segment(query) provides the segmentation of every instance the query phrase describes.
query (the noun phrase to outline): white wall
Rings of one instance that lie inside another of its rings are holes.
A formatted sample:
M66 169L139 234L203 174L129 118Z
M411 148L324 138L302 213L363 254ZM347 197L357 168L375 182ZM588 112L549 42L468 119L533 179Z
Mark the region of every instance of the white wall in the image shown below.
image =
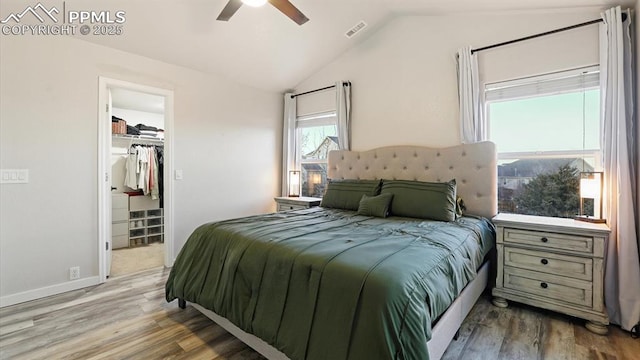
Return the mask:
M583 12L566 12L521 14L398 17L374 34L296 86L298 92L331 85L335 80L350 80L352 84L352 126L353 148L361 150L381 146L404 144L447 146L459 143L458 106L455 55L458 48L471 45L476 48L599 18L599 11L592 10ZM495 81L598 63L598 29L595 25L480 53L479 59L481 76L485 81Z
M82 279L98 276L97 221L97 189L98 77L103 76L173 90L175 95L175 121L174 166L184 171L184 180L175 183L175 223L174 234L176 254L194 227L208 221L274 210L273 198L278 192L282 112L281 95L239 85L218 77L62 36L2 36L0 44L0 168L28 168L31 172L29 185L0 185L0 300L51 287L46 291L68 288L68 268L80 265Z

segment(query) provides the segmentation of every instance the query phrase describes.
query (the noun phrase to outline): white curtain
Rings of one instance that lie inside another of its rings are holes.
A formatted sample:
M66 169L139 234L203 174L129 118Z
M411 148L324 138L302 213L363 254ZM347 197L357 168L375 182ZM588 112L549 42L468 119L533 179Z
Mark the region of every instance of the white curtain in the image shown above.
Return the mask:
M477 54L472 54L471 47L466 47L458 50L457 57L458 88L460 115L460 134L462 143L472 143L487 140L488 136L487 131L487 125L484 118L483 104L480 89Z
M611 231L608 246L605 273L605 301L611 322L619 325L626 330L630 330L640 319L640 263L638 251L638 229L636 228L637 204L635 204L637 185L634 168L637 164L635 141L633 90L632 54L630 25L631 17L627 10L627 21L621 22L621 10L619 6L608 10L602 16L604 21L600 28L601 112L602 110L601 137L605 179L604 190L604 214Z
M295 162L297 158L296 153L297 149L296 142L296 127L297 107L297 103L293 93L284 93L284 110L283 133L283 141L282 182L282 196L288 196L288 175L290 170L298 169Z
M336 109L337 121L338 145L341 150L351 150L351 123L351 87L349 82L338 81L335 85L336 93Z

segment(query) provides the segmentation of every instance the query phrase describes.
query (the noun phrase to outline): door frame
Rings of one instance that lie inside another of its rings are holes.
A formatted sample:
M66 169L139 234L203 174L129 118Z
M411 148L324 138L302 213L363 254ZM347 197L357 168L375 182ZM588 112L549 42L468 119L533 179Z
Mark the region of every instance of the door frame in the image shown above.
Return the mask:
M109 101L110 88L119 88L156 95L163 96L165 100L164 115L165 119L164 159L163 177L164 183L163 199L164 205L164 266L169 267L173 266L174 256L174 214L173 207L174 201L173 196L174 192L173 169L174 107L174 95L173 90L144 85L116 79L100 76L99 81L98 122L98 258L100 283L104 283L107 278L108 255L107 246L111 249L111 175L111 120L108 116L111 112Z

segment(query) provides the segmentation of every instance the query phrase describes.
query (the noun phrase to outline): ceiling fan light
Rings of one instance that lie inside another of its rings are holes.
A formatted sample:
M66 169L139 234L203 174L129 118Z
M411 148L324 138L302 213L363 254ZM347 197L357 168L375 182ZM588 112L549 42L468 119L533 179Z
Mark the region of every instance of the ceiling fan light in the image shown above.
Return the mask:
M259 7L265 5L267 2L267 0L241 0L243 4L254 7Z

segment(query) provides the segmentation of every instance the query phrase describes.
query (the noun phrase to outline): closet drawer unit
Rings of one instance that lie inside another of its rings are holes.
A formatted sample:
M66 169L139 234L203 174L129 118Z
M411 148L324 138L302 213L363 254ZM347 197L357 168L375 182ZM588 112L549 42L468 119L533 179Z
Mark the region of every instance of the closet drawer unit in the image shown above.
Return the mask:
M592 254L594 249L593 244L593 237L559 233L538 231L533 231L511 228L504 228L503 232L504 244L509 243L521 245L526 245L534 247L542 247L546 249L556 249L570 252L579 253Z
M112 226L112 237L124 235L126 236L128 233L128 226L127 222L122 222L120 223L113 223Z
M129 213L128 229L129 233L129 242L130 246L145 245L152 241L163 241L164 222L163 219L163 209L156 207L160 205L157 200L152 200L147 196L139 196L130 198L130 205L136 203Z
M131 196L129 200L129 206L131 211L145 210L154 209L159 209L159 199L152 200L150 196Z
M114 249L125 248L129 246L129 240L127 235L125 234L126 235L114 236L112 238L112 248Z
M143 209L142 211L130 211L130 215L129 216L131 220L136 219L144 219L146 215L146 213Z
M158 209L153 209L147 210L147 217L150 218L157 217L161 217L162 215L162 209Z
M153 235L162 234L163 232L163 226L154 226L152 227L148 227L147 230L147 234L149 235Z
M593 279L593 260L590 258L563 255L540 251L536 251L513 247L504 247L504 266L507 266L563 276L590 281Z
M587 307L591 307L593 303L593 291L591 282L583 281L555 275L514 268L506 266L504 268L504 287L530 294L532 296L536 296L543 297L568 303Z
M157 234L155 235L149 235L148 238L148 242L151 243L155 243L157 242L162 243L164 242L164 238L163 234Z
M128 230L129 208L129 195L120 193L118 194L112 194L112 211L111 215L112 219L111 236L111 248L114 249L129 247Z
M131 219L133 220L129 221L129 229L136 229L145 228L145 220L139 219Z
M126 194L112 194L112 208L115 209L128 209L129 207L129 196Z
M118 222L127 221L129 217L129 212L127 208L116 208L112 209L112 222Z
M146 235L146 228L142 228L140 229L135 229L129 230L129 237L130 239L139 238L144 238Z

